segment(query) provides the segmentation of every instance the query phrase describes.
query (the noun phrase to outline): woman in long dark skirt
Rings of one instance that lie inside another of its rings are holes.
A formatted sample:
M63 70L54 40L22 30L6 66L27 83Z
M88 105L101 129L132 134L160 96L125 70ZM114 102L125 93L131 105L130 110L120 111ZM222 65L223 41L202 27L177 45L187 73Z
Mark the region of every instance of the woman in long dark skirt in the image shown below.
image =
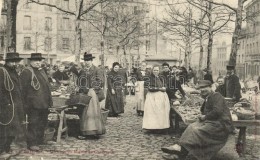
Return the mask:
M105 107L105 108L109 110L109 117L117 117L120 113L124 113L124 109L123 92L123 78L118 71L119 71L119 63L114 61L112 70L108 73L107 82L108 87L107 92Z

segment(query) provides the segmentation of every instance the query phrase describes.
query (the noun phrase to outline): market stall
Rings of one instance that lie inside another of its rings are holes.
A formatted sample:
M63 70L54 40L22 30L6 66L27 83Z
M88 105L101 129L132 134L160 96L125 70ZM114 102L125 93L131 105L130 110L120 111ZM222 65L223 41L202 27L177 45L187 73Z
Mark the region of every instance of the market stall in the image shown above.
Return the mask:
M246 147L246 131L248 127L253 127L260 126L260 120L255 120L256 113L252 108L251 104L248 100L244 99L234 105L229 105L230 104L234 104L228 99L226 99L229 106L231 113L234 126L238 128L239 130L238 141L236 142L240 144L239 149L243 155L245 151ZM194 94L188 94L189 100L185 101L175 101L171 103L171 109L174 110L175 116L180 117L183 122L187 125L188 125L198 120L198 118L201 114L200 109L202 102L203 104L203 99L198 96L200 95ZM175 130L179 131L179 120L177 117L175 120L174 118L175 124Z

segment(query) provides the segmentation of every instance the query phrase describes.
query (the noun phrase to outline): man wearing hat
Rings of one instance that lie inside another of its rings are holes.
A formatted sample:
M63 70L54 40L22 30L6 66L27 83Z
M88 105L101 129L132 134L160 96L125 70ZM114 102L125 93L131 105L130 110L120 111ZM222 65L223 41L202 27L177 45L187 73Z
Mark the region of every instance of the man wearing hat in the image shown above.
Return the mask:
M15 151L11 149L10 144L15 140L25 140L25 128L22 123L25 119L24 109L22 97L22 92L20 88L20 82L18 74L16 70L16 65L23 59L19 57L19 53L6 53L5 64L4 66L0 68L0 125L0 159L8 159L11 155L15 155L19 153L18 149Z
M225 144L227 142L228 136L232 133L234 129L229 109L226 105L225 100L221 94L212 90L211 86L211 82L207 80L200 80L198 86L199 91L200 89L201 95L205 100L201 108L202 115L198 118L199 120L189 125L184 132L181 137L178 144L169 147L165 147L161 148L163 152L169 153L173 155L168 155L162 156L166 159L173 159L178 157L180 159L184 159L189 153L199 160L208 160L212 158Z
M204 76L204 80L208 80L212 83L214 83L213 80L212 75L207 69L206 67L203 71Z
M105 127L101 117L101 110L98 97L96 93L96 91L102 90L103 86L103 82L104 82L102 73L101 72L97 67L92 64L92 61L95 57L90 54L85 53L84 56L83 61L84 59L84 65L78 76L78 80L77 84L79 88L79 92L82 93L86 94L91 97L92 97L87 108L86 106L80 114L79 116L80 118L80 127L81 135L77 137L80 139L84 139L89 138L94 139L99 138L99 135L101 135L105 133Z
M27 144L29 150L35 151L39 151L40 149L37 145L43 144L44 132L47 124L48 118L48 109L52 104L52 100L50 86L47 75L44 70L40 68L41 66L41 61L45 58L43 58L41 53L32 53L30 58L27 58L30 60L30 64L21 74L21 79L23 95L24 100L29 123L28 127Z
M240 101L239 100L241 97L241 86L239 81L239 77L235 74L235 66L231 65L227 65L227 74L225 79L226 93L226 97L231 98L236 101Z

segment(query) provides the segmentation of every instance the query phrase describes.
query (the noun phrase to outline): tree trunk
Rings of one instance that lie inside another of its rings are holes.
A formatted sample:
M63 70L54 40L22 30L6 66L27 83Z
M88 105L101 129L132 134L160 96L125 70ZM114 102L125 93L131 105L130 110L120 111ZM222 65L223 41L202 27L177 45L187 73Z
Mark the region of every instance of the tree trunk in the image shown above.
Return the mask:
M231 52L229 61L229 65L234 65L235 67L236 63L236 60L238 48L238 39L241 33L242 19L243 4L243 0L238 0L238 7L236 13L235 29L232 37L232 41Z
M17 10L18 0L8 0L6 1L7 3L7 37L6 42L7 40L6 47L7 47L6 50L8 52L16 52L16 20Z
M202 70L203 56L204 49L203 46L203 38L201 33L200 36L200 40L199 38L200 42L200 50L199 63L199 70Z
M80 24L81 22L78 18L76 21L75 33L76 32L75 47L75 60L78 65L80 63L81 49L81 33Z
M209 25L208 38L208 45L207 52L208 50L207 63L207 70L211 70L211 66L212 54L213 38L213 31L212 16L212 3L208 3L209 7L208 5L208 21Z

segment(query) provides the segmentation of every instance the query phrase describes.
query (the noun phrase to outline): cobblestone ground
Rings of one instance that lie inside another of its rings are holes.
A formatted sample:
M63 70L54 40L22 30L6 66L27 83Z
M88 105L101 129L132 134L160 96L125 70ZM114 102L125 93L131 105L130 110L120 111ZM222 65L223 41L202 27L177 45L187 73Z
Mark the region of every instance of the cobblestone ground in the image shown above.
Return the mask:
M142 118L137 116L134 107L135 100L133 96L127 96L127 104L125 108L125 113L119 118L109 118L106 125L107 133L98 140L79 140L73 137L70 137L58 144L54 142L48 142L48 145L41 145L42 151L40 152L31 152L27 149L22 150L21 154L15 157L12 157L11 160L29 160L27 159L36 160L70 160L77 159L84 160L88 159L95 160L104 160L125 159L130 160L145 159L149 160L162 159L162 153L160 149L163 146L167 146L173 144L179 139L179 135L159 134L148 134L143 132L141 128L142 124ZM248 144L247 153L245 158L241 158L241 160L259 160L260 150L259 152L260 144L259 139L254 136L250 136L248 139ZM180 126L184 127L183 125Z

